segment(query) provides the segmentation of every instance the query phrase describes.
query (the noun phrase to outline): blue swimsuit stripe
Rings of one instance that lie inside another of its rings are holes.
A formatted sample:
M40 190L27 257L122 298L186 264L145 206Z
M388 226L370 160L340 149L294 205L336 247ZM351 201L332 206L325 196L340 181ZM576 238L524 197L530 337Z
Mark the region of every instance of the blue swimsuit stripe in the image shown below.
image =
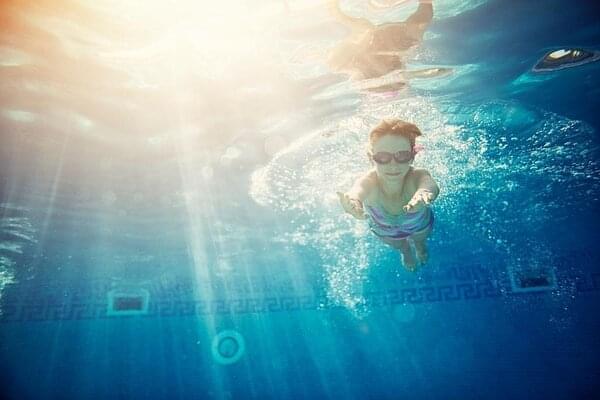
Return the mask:
M368 222L372 231L378 236L393 239L403 239L432 225L434 221L434 217L433 212L430 207L425 207L417 212L398 215L393 215L388 213L382 209L369 206L365 206L369 217Z

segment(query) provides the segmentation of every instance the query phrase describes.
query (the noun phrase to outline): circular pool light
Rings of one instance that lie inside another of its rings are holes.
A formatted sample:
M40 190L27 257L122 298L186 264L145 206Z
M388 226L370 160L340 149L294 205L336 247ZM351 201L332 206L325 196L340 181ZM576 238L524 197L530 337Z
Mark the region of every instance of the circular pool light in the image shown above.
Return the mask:
M570 49L560 49L549 52L541 58L533 68L533 72L545 72L558 70L577 66L600 60L600 52L593 50L587 50L579 48L572 48Z
M238 332L231 330L227 330L219 333L213 338L211 350L213 357L218 363L226 365L235 363L245 354L245 344L243 336Z

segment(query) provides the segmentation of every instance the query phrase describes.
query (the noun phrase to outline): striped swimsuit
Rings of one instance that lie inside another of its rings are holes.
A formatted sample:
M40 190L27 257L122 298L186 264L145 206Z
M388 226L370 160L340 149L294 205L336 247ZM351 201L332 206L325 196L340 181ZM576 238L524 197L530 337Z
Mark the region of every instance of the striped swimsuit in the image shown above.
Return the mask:
M366 205L366 209L368 217L368 222L372 232L378 236L384 238L400 240L406 238L411 235L432 226L434 221L434 215L432 209L427 206L418 211L399 215L390 214L381 207L374 207Z

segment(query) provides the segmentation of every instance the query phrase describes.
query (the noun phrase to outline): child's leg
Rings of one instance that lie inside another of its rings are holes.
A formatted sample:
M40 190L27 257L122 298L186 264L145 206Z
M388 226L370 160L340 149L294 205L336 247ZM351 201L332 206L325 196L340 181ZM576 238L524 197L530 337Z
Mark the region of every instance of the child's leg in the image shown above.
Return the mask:
M416 233L410 236L414 243L417 256L421 262L421 263L425 264L428 260L428 252L427 248L426 241L431 232L433 227L431 226L424 230Z
M408 239L395 240L384 238L380 238L383 242L387 244L400 251L401 255L402 263L406 269L413 272L416 268L417 261L414 256Z
M413 273L415 270L417 265L417 261L414 256L409 242L406 238L402 240L398 241L396 248L400 250L402 257L402 262L405 268Z

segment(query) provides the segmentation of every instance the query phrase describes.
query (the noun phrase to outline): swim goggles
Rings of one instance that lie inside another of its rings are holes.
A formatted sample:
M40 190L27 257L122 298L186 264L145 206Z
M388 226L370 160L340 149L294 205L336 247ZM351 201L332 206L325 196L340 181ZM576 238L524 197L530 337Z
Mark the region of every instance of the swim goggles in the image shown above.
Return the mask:
M371 155L372 159L379 164L386 164L390 163L394 159L398 163L405 163L409 162L414 159L415 152L411 150L407 151L399 151L395 153L385 152L378 152Z

